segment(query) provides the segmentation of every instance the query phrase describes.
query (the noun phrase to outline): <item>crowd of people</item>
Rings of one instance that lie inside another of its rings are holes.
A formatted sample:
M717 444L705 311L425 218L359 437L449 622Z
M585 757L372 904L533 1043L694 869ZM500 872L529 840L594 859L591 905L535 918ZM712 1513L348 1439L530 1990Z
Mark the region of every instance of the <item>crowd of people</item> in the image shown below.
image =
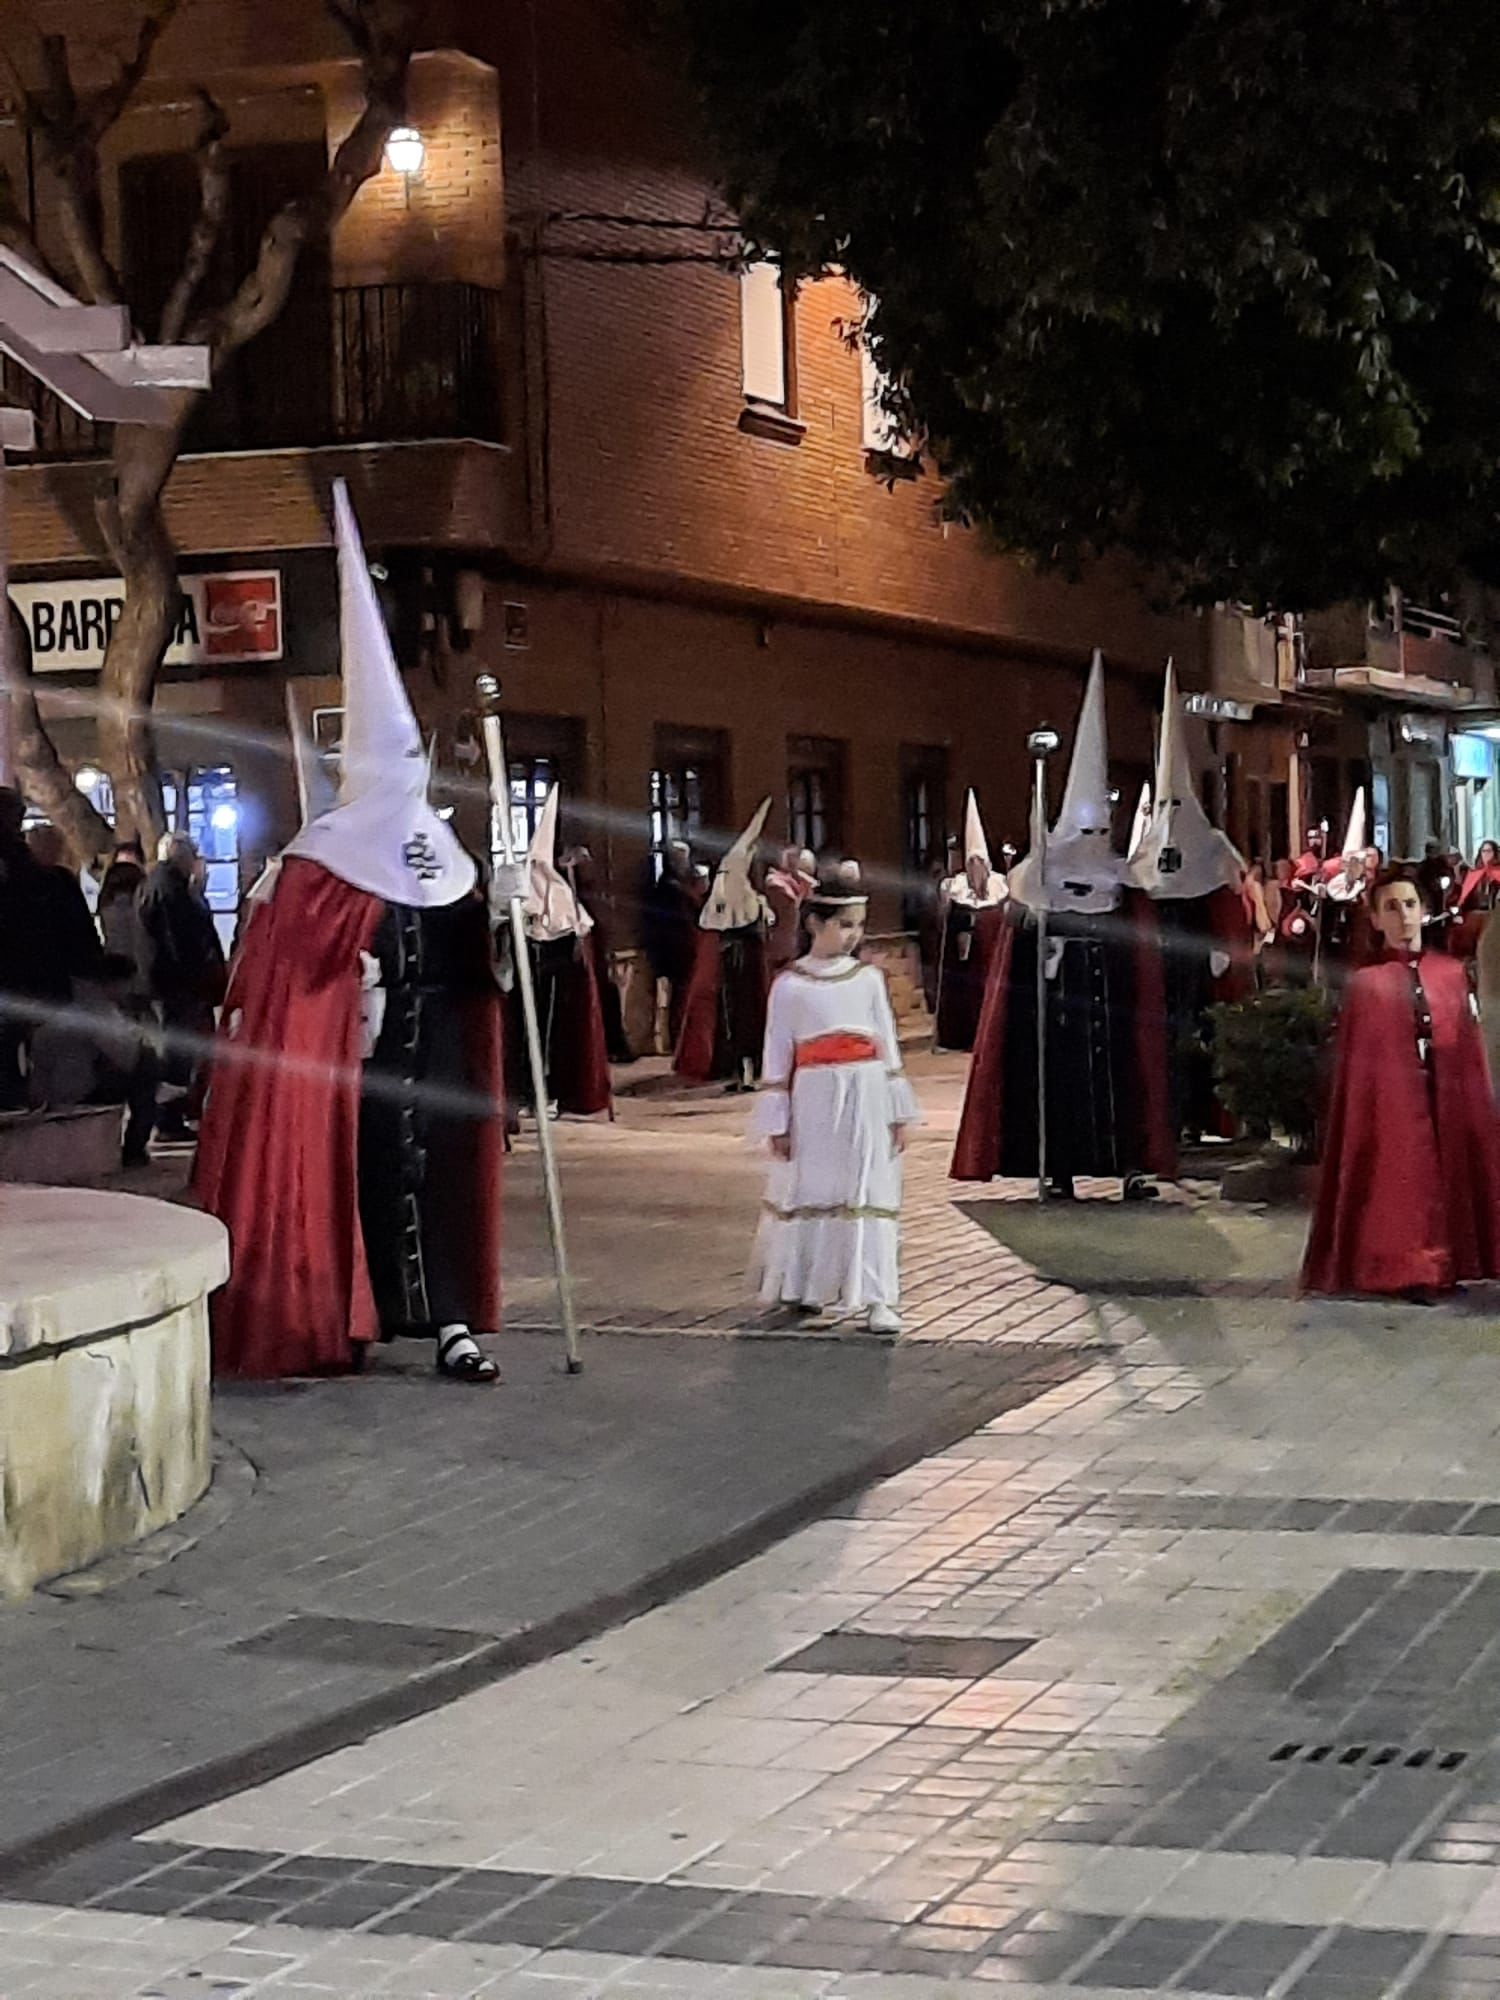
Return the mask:
M144 1163L151 1136L190 1134L201 1107L205 1062L225 984L225 955L204 892L202 864L188 835L165 834L150 869L138 842L118 842L100 880L93 909L57 831L45 822L26 830L23 800L15 790L0 786L0 1111L124 1106L123 1157L127 1167Z
M247 896L227 966L191 839L168 833L149 871L139 845L118 845L90 906L52 828L25 829L19 795L0 789L0 1110L120 1105L126 1163L143 1161L152 1133L198 1133L194 1196L230 1228L234 1267L213 1308L214 1365L226 1375L269 1376L357 1368L373 1341L407 1333L433 1339L440 1373L486 1383L499 1371L476 1337L499 1326L501 1160L521 1117L612 1114L611 1064L630 1059L604 899L586 846L557 851L561 792L547 795L521 875L500 883L429 803L427 759L371 582L346 492L335 491L345 715L336 792L292 728L303 825ZM1336 854L1315 828L1301 856L1248 866L1203 810L1188 762L1177 682L1167 666L1157 764L1123 853L1113 833L1102 658L1095 654L1055 824L1035 805L1026 850L992 849L975 794L918 934L937 1044L973 1052L951 1171L957 1181L1028 1177L1062 1201L1098 1179L1145 1203L1176 1177L1182 1140L1232 1133L1211 1063L1210 1009L1270 985L1320 983L1342 1009L1325 1170L1304 1280L1314 1290L1410 1290L1500 1273L1500 1137L1474 1002L1500 891L1500 847L1486 840L1471 865L1438 847L1395 869L1367 839L1362 794ZM786 847L764 867L769 798L710 870L678 839L650 866L641 896L644 956L677 1076L755 1095L749 1131L766 1145L768 1178L754 1261L762 1306L793 1324L830 1309L898 1333L901 1160L918 1108L907 1079L883 970L863 948L868 898L858 863ZM1352 1187L1388 1148L1403 1201L1374 1237ZM1368 1086L1384 1064L1398 1086L1379 1104ZM519 898L523 965L514 963L510 898Z

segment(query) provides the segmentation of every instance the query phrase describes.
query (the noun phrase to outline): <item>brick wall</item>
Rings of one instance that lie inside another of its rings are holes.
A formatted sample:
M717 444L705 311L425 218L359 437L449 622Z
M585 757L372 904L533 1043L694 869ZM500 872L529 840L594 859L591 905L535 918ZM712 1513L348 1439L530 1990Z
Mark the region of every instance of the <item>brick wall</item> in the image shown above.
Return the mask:
M506 102L506 171L511 215L530 250L524 282L545 301L528 319L532 375L549 390L550 563L573 572L640 579L652 575L1004 639L1014 648L1077 657L1099 643L1121 660L1156 669L1169 649L1193 672L1205 640L1199 620L1154 616L1139 578L1104 567L1078 587L992 555L975 534L940 520L941 484L931 475L888 488L871 475L863 448L860 360L844 336L861 303L841 278L805 286L796 304L797 412L807 429L796 445L742 431L739 279L721 268L581 261L578 253L661 253L692 238L627 226L549 224L539 241L529 233L539 217L578 213L679 220L700 217L715 200L679 89L620 34L620 15L601 0L558 0L538 13L538 56L520 34L497 54ZM504 22L526 15L515 6L496 10Z
M329 488L335 475L348 478L367 541L374 550L398 545L461 550L498 545L506 533L509 471L503 450L469 442L435 442L183 457L174 470L166 492L167 530L182 555L239 554L330 545ZM92 504L105 470L96 465L13 466L7 475L11 561L16 572L82 562L110 567Z
M737 831L764 795L775 801L767 839L784 839L788 735L826 736L846 744L848 789L843 843L871 872L876 926L891 929L900 921L903 847L901 745L943 746L949 755L948 827L958 827L965 788L977 787L995 849L1007 838L1024 847L1027 827L1026 732L1047 718L1070 735L1082 694L1082 672L1005 652L927 638L691 606L582 586L516 579L491 586L484 627L470 651L445 661L441 686L422 677L413 684L425 718L445 747L455 714L472 700L473 677L488 670L500 676L507 711L576 717L582 725L585 766L576 780L589 808L575 819L608 866L626 921L645 855L647 799L658 724L726 732L730 749L728 831ZM1135 770L1149 760L1159 687L1142 677L1118 675L1108 687L1112 762ZM524 601L528 617L528 650L509 652L501 646L501 597ZM483 813L475 809L464 822L469 838L484 839Z

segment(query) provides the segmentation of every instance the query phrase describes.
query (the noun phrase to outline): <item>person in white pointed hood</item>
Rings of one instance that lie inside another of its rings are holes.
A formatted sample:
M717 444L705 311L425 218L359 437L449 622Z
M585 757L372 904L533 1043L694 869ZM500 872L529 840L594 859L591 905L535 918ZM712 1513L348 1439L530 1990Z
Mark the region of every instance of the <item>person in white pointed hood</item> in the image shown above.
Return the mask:
M1368 921L1367 902L1370 877L1366 864L1367 814L1365 789L1357 788L1338 853L1324 862L1314 886L1315 962L1320 979L1341 981L1343 974L1369 958L1376 942Z
M1127 849L1127 861L1134 863L1152 823L1153 807L1151 783L1149 779L1142 783Z
M1166 666L1153 813L1130 865L1131 881L1155 903L1161 920L1174 1130L1188 1137L1233 1135L1234 1126L1214 1090L1210 1007L1243 999L1252 986L1253 932L1244 890L1244 862L1226 836L1212 825L1198 797L1187 752L1182 705L1172 660Z
M524 909L548 1093L548 1113L589 1117L610 1111L612 1096L603 1017L590 941L594 923L556 859L560 787L554 785L546 798L529 849L529 889ZM534 1110L532 1084L524 1058L519 992L512 990L507 1047L512 1051L511 1092L516 1101Z
M1147 900L1128 888L1125 861L1112 846L1103 659L1094 652L1058 821L1049 838L1034 806L1031 849L1010 872L1006 931L991 965L952 1167L954 1179L1036 1178L1040 1148L1037 1037L1039 918L1046 918L1043 970L1047 1012L1046 1161L1051 1192L1071 1199L1078 1176L1118 1179L1128 1200L1153 1196L1146 1175L1171 1177L1177 1169L1168 1098L1161 955L1156 919Z
M1006 876L993 868L989 844L973 789L966 798L963 870L945 880L939 889L944 925L940 942L934 1032L936 1049L965 1052L973 1049L989 966L1004 927L1003 906L1009 893Z
M1101 651L1094 651L1058 820L1043 843L1033 823L1031 848L1009 875L1009 896L1027 909L1099 915L1118 907L1126 877L1126 864L1113 847L1111 789L1109 784L1104 662Z
M699 941L673 1062L676 1073L693 1082L725 1079L730 1092L752 1089L761 1059L769 984L767 936L774 914L755 881L757 853L772 804L768 796L724 856L699 915Z
M310 817L282 855L273 893L245 929L201 1131L193 1185L198 1200L228 1225L234 1249L232 1275L211 1306L216 1372L257 1378L358 1368L371 1342L399 1331L436 1335L439 1370L464 1381L494 1381L498 1372L470 1333L499 1321L499 1175L504 1113L499 995L476 865L428 802L428 761L379 607L346 489L338 481L334 494L345 725L336 800ZM379 961L386 1003L371 1061L361 1064L366 957Z

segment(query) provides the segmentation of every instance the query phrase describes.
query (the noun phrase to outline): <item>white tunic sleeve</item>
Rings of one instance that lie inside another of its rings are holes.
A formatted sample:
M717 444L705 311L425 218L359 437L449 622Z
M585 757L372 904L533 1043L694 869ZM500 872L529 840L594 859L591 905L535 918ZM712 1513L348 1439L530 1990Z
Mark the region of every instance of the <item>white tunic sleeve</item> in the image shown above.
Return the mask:
M880 1045L889 1083L891 1124L921 1123L920 1107L904 1071L899 1039L890 1002L887 981L879 968L871 967L875 988L873 1005L876 1038Z
M784 974L774 981L770 994L760 1088L750 1119L749 1136L756 1141L782 1135L790 1130L791 1105L790 1092L795 1050L792 1016L794 1001L791 978Z

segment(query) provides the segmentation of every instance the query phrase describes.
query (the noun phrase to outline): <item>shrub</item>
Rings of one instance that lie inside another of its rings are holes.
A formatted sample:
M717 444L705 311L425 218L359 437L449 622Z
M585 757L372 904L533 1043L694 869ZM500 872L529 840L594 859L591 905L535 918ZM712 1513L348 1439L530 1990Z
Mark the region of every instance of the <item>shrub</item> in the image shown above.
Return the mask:
M1253 1138L1266 1141L1278 1130L1285 1133L1300 1158L1312 1157L1315 1145L1324 1052L1331 1034L1333 1015L1326 993L1311 987L1265 989L1244 1001L1212 1007L1215 1081L1222 1102Z

